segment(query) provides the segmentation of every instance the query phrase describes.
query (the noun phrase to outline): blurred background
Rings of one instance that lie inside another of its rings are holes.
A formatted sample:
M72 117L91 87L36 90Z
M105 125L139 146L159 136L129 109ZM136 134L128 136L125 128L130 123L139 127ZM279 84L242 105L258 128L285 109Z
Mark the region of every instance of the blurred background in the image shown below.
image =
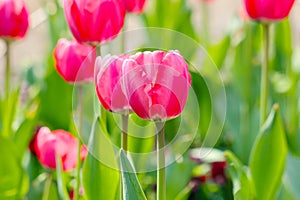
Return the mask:
M51 33L49 25L49 16L57 14L59 9L54 0L26 0L27 5L31 14L30 17L30 29L25 39L15 42L12 46L12 65L14 74L18 75L19 73L23 73L30 67L38 64L42 66L50 51L52 51L53 46L51 46ZM212 0L205 4L202 0L186 0L187 7L192 10L192 21L195 28L198 33L203 29L203 17L202 12L205 5L208 9L208 19L207 23L212 43L216 43L236 25L236 19L243 14L243 4L242 0ZM292 24L293 44L296 49L300 49L300 25L299 21L300 5L300 1L296 1L289 18ZM145 26L139 16L133 15L129 15L126 22L127 24L127 30ZM0 41L0 62L1 66L5 65L3 56L5 52L5 45L3 41ZM37 73L44 73L43 68L41 67ZM4 67L1 67L0 70L0 74L3 74ZM61 32L61 37L66 35L69 33ZM150 8L149 1L147 6L146 4L146 10ZM62 1L60 0L60 6L62 6ZM1 86L3 79L0 79ZM67 26L64 31L68 31ZM181 26L185 26L184 22Z
M215 62L223 78L227 97L227 101L221 105L227 103L226 121L220 137L215 147L220 155L225 150L231 151L242 163L237 162L234 157L227 154L227 160L230 164L234 163L235 171L245 173L249 170L243 165L249 165L249 158L253 144L259 132L259 101L262 42L260 25L248 19L243 6L243 0L147 0L145 12L141 15L127 14L125 24L126 30L132 30L136 28L157 26L174 30L184 33L204 46ZM23 119L36 114L38 118L33 120L34 126L45 125L52 129L74 130L71 114L72 110L72 85L64 82L54 69L53 50L59 38L73 38L66 24L62 7L63 0L25 0L30 12L30 29L24 39L16 41L12 45L11 57L13 77L12 84L21 85L21 106L16 109L17 116L14 120L12 129L17 130ZM300 89L300 1L297 0L287 20L272 24L270 67L270 103L278 102L280 106L280 112L287 138L289 150L286 163L276 160L279 148L271 155L258 152L268 161L274 161L273 165L279 165L285 167L284 174L280 183L281 199L287 199L286 194L296 196L291 199L300 199L299 187L300 147ZM193 88L197 94L202 119L199 123L199 134L190 148L200 147L202 140L206 135L213 107L219 108L212 103L204 76L214 84L215 74L203 74L192 72ZM171 174L167 179L176 186L186 177L191 178L191 170L186 167L187 175L181 172L181 163L194 167L188 162L177 163L170 168ZM216 190L215 184L220 185L222 196L227 199L222 190L232 193L232 184L236 177L231 174L230 180L225 185L216 181L213 186L203 187L210 198ZM26 169L30 179L30 185L29 197L35 192L32 183L40 175L32 166L39 165L27 162ZM4 72L6 46L4 42L0 40L0 86L4 81L1 76ZM153 196L155 178L152 174L141 183ZM113 122L111 127L111 139L118 144L119 130L115 130ZM196 168L192 177L199 181L207 173ZM167 141L171 141L175 121L170 121L166 130L172 133L167 135ZM224 157L220 165L217 161L217 168L221 168L222 175L224 179ZM33 134L32 130L28 135L28 144ZM175 170L174 174L182 174L175 178L171 170ZM204 70L209 69L211 65L205 65ZM270 182L262 176L261 181ZM155 7L154 2L160 2L159 6ZM162 9L158 12L155 8ZM185 183L190 183L188 178ZM249 187L243 187L248 191Z

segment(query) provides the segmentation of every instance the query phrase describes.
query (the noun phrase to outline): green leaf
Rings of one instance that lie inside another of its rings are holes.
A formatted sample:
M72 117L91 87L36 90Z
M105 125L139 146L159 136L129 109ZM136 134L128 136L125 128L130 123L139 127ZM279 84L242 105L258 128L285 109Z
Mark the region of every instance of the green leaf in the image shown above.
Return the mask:
M26 118L22 123L18 129L13 139L16 145L17 146L21 156L22 155L23 155L28 147L34 133L34 131L36 124L36 119L34 118Z
M0 165L0 199L22 199L28 190L29 184L28 178L26 174L21 165L21 158L17 149L14 143L10 140L4 138L0 138L0 150L1 154Z
M45 86L42 90L40 94L40 98L39 117L50 129L61 129L68 130L70 124L70 120L72 117L72 85L66 82L58 75L56 71L52 71L46 78L45 82Z
M210 46L208 49L208 54L209 54L211 58L219 69L221 68L223 64L230 46L230 42L231 42L230 36L226 36L216 45ZM207 63L209 65L211 64L209 60ZM211 67L210 65L209 67Z
M282 200L289 199L294 200L292 199L299 200L300 198L300 190L299 192L300 184L300 176L299 172L300 166L300 158L295 156L291 154L288 154L287 158L287 162L283 179L283 185L280 197L281 197Z
M193 188L191 188L193 187L189 185L185 187L175 198L175 200L187 200L189 197L191 193Z
M18 87L18 89L12 92L9 97L8 101L4 101L3 104L3 109L2 118L3 122L2 126L2 133L3 137L7 138L12 136L13 134L12 124L15 119L15 117L19 100L19 96L20 90Z
M232 180L233 184L233 190L234 198L238 200L251 199L255 198L254 197L254 187L252 182L249 176L248 175L248 170L242 163L233 153L229 151L224 151L224 155L229 165L227 168L228 172L229 172L229 176Z
M143 18L147 27L152 27L147 30L149 35L152 47L157 47L165 49L176 49L180 50L183 55L192 56L196 50L197 47L193 46L189 46L187 49L187 39L192 40L197 40L197 35L195 32L194 27L192 23L192 12L190 8L186 5L186 0L175 0L177 1L169 0L154 0L149 2L149 10L143 16ZM160 28L153 28L158 27ZM181 25L184 24L184 26Z
M149 123L145 120L143 120L139 118L134 114L133 114L129 116L128 134L129 132L128 139L128 151L132 153L133 153L131 158L135 164L136 169L140 172L143 171L147 171L147 165L149 162L149 156L146 154L152 152L154 147L155 141L155 135L152 133L155 133L156 129L155 128L155 124L152 122Z
M184 156L180 162L175 162L171 165L166 168L167 188L166 194L167 198L165 199L169 200L173 200L188 184L191 179L193 170L195 164L189 159L185 157Z
M260 24L258 23L249 22L239 29L232 39L232 50L228 56L232 58L232 63L228 60L232 65L230 69L231 77L229 77L229 83L226 87L226 93L228 98L227 103L226 127L229 137L231 137L233 141L233 150L241 160L244 163L248 163L251 150L259 129L259 115L257 103L259 99L260 77L260 64L261 56L259 53L261 49L261 45L262 41L260 29Z
M90 137L88 148L89 152L84 162L83 171L83 180L84 194L86 198L90 200L107 199L115 199L118 192L120 176L118 171L118 167L111 141L110 140L107 133L101 128L99 122L98 118L93 125L92 131Z
M192 82L192 88L197 96L197 100L200 110L201 121L200 119L199 122L199 129L200 135L202 142L205 138L207 132L211 122L212 110L212 104L210 96L209 89L205 80L199 73L191 72Z
M287 148L286 137L278 109L278 105L275 105L268 118L262 128L260 133L257 138L254 146L251 153L250 162L250 169L253 180L256 190L257 198L266 200L271 199L275 199L278 192L280 186L285 165L286 161L287 153Z
M45 180L43 193L42 198L42 200L61 200L61 198L59 197L57 185L55 183L54 185L53 179L51 174L50 176L48 176L46 180Z
M192 22L191 13L192 15L191 9L187 7L186 2L185 0L176 0L178 1L166 0L163 1L159 0L154 0L149 2L150 6L148 7L151 8L147 13L143 15L147 26L150 27L157 27L166 28L183 33L191 37L196 38L196 34L193 27ZM184 23L184 26L181 25Z
M63 171L61 158L56 154L56 163L57 177L57 181L58 191L60 198L66 200L70 199L68 193L66 189L66 184L64 178L64 173Z
M121 148L120 153L120 161L122 174L123 194L123 199L126 200L140 200L144 199L145 200L147 199L145 195L139 182L135 172L128 159L123 150Z
M274 41L275 39L274 46L275 54L272 67L276 70L278 71L285 72L287 68L291 68L291 58L293 51L292 35L291 31L291 27L290 23L288 19L284 19L286 20L283 20L278 23L274 24L275 25L274 36ZM283 41L282 37L283 38L285 39Z

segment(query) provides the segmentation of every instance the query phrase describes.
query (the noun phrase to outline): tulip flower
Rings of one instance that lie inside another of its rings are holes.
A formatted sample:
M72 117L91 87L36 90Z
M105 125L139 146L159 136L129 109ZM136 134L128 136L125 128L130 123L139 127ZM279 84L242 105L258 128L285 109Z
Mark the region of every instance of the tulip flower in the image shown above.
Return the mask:
M269 22L281 20L287 17L293 5L295 0L244 0L245 6L248 14L251 19L263 22ZM269 54L270 32L270 23L262 23L264 40L263 49L262 67L261 76L261 80L260 103L260 125L263 125L267 117L268 110L269 84L268 75L269 69L268 65L269 61Z
M62 164L63 170L68 171L72 170L76 167L77 163L77 154L78 142L75 137L68 132L62 130L58 130L51 132L49 128L45 127L41 127L38 131L33 141L33 148L36 155L41 164L45 167L52 169L56 169L56 154L62 159ZM81 146L81 159L83 160L87 154L87 150L85 146Z
M69 82L92 81L94 72L94 64L96 57L96 53L94 47L86 45L81 44L75 41L69 41L65 39L60 39L58 42L56 47L54 51L54 55L56 63L56 69L61 76L67 81Z
M64 10L66 19L70 29L77 41L81 43L90 43L94 45L107 41L114 38L120 31L124 23L125 12L125 8L123 0L87 0L83 1L79 0L64 0Z
M293 5L295 0L244 0L245 6L248 13L251 18L255 20L262 21L274 21L281 20L287 17Z
M114 112L122 113L124 114L129 113L130 107L127 98L126 98L122 89L122 66L125 61L128 60L126 55L118 57L116 56L111 56L109 55L103 58L98 57L96 61L95 68L95 82L97 94L101 103L105 109Z
M130 61L125 63L123 67L124 73L124 86L129 103L133 110L139 116L144 119L147 119L155 121L165 121L165 120L177 117L182 111L185 105L188 93L191 83L191 79L188 70L188 65L178 51L170 51L168 52L158 51L146 52L138 53L131 58L135 60L134 62Z
M28 19L28 13L27 9L23 0L4 0L0 1L0 37L15 38L23 38L25 35L28 29L29 24Z
M157 162L157 199L166 199L166 182L164 146L165 145L164 130L164 121L177 117L182 111L185 105L191 84L191 78L188 69L188 65L178 51L167 51L169 52L159 51L150 52L141 52L131 57L133 60L129 59L123 63L123 86L125 94L133 111L140 117L144 119L155 121L157 134L156 140Z
M127 12L140 13L143 11L145 3L146 0L125 0L125 7Z

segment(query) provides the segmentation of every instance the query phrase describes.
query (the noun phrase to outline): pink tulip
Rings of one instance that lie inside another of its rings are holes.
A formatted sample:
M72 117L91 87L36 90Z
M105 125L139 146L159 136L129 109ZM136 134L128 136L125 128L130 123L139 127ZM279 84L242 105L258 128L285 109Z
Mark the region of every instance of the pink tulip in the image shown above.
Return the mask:
M94 64L96 57L96 53L94 47L86 45L82 45L75 41L69 41L65 39L60 39L58 42L56 47L54 51L54 55L56 63L56 68L58 72L65 80L69 82L92 81L94 72Z
M64 0L64 9L67 22L73 34L77 41L81 43L91 43L94 45L107 41L114 38L120 31L124 23L125 9L123 0Z
M135 113L142 118L156 121L158 120L162 121L177 117L182 111L185 105L191 83L191 79L188 70L188 65L178 51L170 51L168 52L158 51L146 52L138 53L131 58L136 61L127 61L123 66L124 82L124 86L129 103Z
M287 17L292 7L295 0L244 0L246 9L250 17L251 18L255 20L264 21L272 21L281 20Z
M77 164L77 154L78 142L75 137L68 132L62 130L58 130L51 132L49 128L45 127L41 127L37 133L33 141L33 148L36 155L39 160L43 166L52 169L56 169L56 154L62 159L62 166L64 171L69 171L75 168ZM83 160L87 154L87 150L85 146L81 146L81 159Z
M127 12L140 13L143 11L145 3L146 0L125 0L125 4L126 10Z
M95 81L97 94L100 101L104 108L108 110L113 112L124 113L129 113L130 109L129 103L123 92L122 87L122 66L129 56L125 55L117 57L118 56L111 56L109 55L103 58L98 57L96 61L95 70Z
M0 37L17 38L23 38L25 35L28 29L28 13L27 9L23 0L1 0L0 3Z

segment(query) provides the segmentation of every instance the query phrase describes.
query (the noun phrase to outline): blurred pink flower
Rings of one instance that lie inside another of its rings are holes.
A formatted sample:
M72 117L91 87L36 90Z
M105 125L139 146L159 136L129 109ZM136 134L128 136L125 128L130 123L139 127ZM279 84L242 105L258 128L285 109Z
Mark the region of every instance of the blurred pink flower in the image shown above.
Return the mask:
M244 0L245 6L248 13L250 17L251 18L255 20L264 21L272 21L281 20L287 17L293 5L295 0Z
M177 117L182 111L185 105L191 83L191 79L188 70L188 65L178 51L171 51L167 52L161 51L156 51L152 52L141 52L131 57L134 61L127 62L123 64L124 84L124 89L130 105L134 112L142 118L156 121L157 119L162 121Z
M95 82L97 94L100 101L104 108L108 110L113 112L124 113L128 113L131 108L130 107L127 98L126 98L122 89L122 67L124 62L127 62L129 56L125 55L117 57L118 56L112 56L108 55L103 58L99 57L97 58L95 66Z
M75 199L75 192L73 188L70 192L69 190L69 196L71 200ZM84 188L81 186L79 190L80 197L81 196L85 195L84 194Z
M211 163L211 176L214 181L218 184L221 185L225 184L227 180L225 172L225 169L227 165L227 162L223 161L218 161L220 162L215 162Z
M67 22L74 36L78 42L83 43L91 43L94 45L107 41L114 38L120 31L124 23L125 12L125 8L123 0L84 0L86 1L78 0L64 0L64 10Z
M56 64L55 65L58 72L65 80L69 82L92 81L94 72L94 64L96 56L95 48L91 46L80 44L75 41L69 41L65 39L60 39L58 42L56 47L54 51L54 55Z
M215 0L205 0L203 1L207 3L211 3Z
M28 20L28 13L27 9L23 0L1 0L0 3L0 37L17 38L23 38L25 35L28 29L29 24Z
M146 0L125 0L125 7L127 12L140 13L142 13L145 5Z
M75 137L68 132L61 130L55 130L52 133L48 127L41 127L36 134L33 140L33 148L34 152L41 163L45 167L52 169L56 169L56 154L62 159L62 166L64 171L69 171L75 168L77 164L77 154L78 142ZM83 161L87 154L87 150L85 146L81 146L81 158Z

